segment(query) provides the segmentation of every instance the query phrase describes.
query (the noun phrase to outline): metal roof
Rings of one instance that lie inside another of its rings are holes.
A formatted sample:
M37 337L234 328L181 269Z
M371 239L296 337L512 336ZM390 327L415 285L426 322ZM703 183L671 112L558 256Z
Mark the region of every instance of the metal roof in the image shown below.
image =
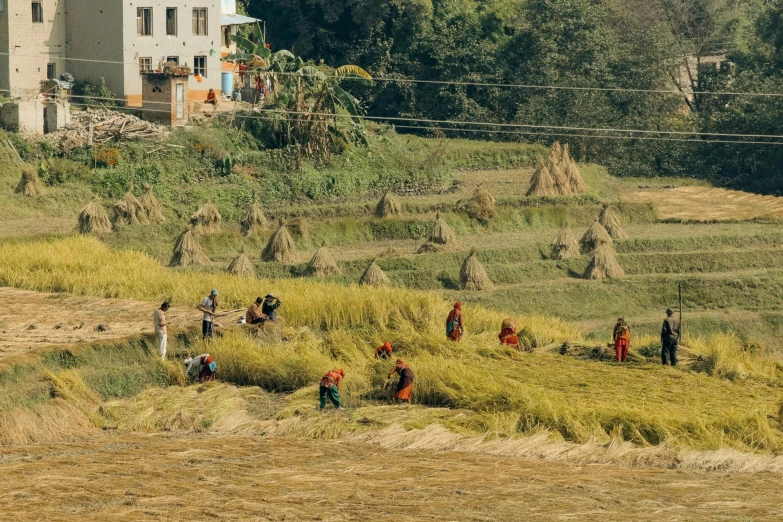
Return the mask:
M237 14L221 14L221 26L240 25L252 24L260 21L261 20Z

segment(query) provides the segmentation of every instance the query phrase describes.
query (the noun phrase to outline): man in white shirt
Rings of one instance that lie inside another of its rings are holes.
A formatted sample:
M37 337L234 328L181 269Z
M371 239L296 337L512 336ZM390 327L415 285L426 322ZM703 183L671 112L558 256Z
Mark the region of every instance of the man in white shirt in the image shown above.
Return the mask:
M158 340L159 354L164 361L166 357L167 345L167 325L168 325L165 313L167 312L170 307L169 302L163 302L160 308L155 311L153 316L155 331Z
M213 322L218 305L218 289L212 289L211 294L203 299L198 309L203 312L202 325L202 337L205 339L212 338L214 333L213 328Z

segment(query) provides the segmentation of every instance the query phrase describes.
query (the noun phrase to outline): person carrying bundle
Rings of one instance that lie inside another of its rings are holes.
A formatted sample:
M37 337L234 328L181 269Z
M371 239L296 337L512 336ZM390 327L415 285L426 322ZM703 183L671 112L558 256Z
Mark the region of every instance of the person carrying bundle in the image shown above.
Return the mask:
M449 314L446 321L446 334L449 339L456 342L459 342L464 332L464 326L462 310L462 302L456 302Z
M345 371L342 369L336 369L329 372L322 378L319 390L320 408L322 411L325 407L327 398L330 400L336 409L341 408L340 384L345 375Z
M618 318L617 322L614 328L613 337L616 353L616 357L619 362L626 362L627 355L630 344L630 328L623 318Z
M390 342L385 342L383 345L377 348L375 354L375 358L383 359L387 359L391 357L393 351L392 346Z
M200 383L207 381L215 381L216 365L216 361L210 354L206 353L195 357L186 359L184 363L186 367L185 372L186 377L193 374L195 369L198 369L198 379Z
M513 319L507 318L503 320L501 327L501 331L498 337L502 345L506 345L519 347L520 343L517 334L517 329Z
M403 359L398 359L395 368L390 371L388 375L389 379L395 372L400 376L394 396L397 401L411 403L411 395L414 378L413 370L407 365Z

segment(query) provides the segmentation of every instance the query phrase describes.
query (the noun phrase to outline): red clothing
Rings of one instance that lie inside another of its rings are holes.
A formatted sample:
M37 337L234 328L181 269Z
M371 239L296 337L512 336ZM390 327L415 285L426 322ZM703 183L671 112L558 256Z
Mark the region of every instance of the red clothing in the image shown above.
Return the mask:
M394 397L400 400L410 400L410 396L412 391L414 376L412 369L402 359L398 359L395 367L389 374L397 373L400 377Z
M457 302L449 314L446 321L446 333L448 338L456 342L458 342L464 332L464 325L461 307L462 307L461 302Z
M255 90L258 91L262 91L263 89L263 81L259 74L255 78Z
M500 343L504 345L519 346L519 340L517 335L515 329L509 328L504 328L499 335Z
M627 355L629 347L629 340L621 337L616 340L615 343L616 352L616 356L619 362L625 362Z
M199 376L199 382L211 381L215 381L215 372L211 371L210 364L215 362L215 359L211 355L206 357L202 357L201 363L202 367Z
M384 359L391 357L392 353L392 346L390 342L385 342L384 344L376 349L375 357Z
M329 372L323 377L321 382L321 386L328 388L335 386L339 389L340 388L340 384L345 375L344 370L340 369L338 370L333 370Z

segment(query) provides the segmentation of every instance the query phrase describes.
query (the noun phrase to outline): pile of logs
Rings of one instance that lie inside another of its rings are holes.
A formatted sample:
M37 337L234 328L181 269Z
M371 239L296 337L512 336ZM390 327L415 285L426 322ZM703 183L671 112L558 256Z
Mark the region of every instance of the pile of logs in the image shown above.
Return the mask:
M54 133L47 135L47 140L58 144L63 151L68 151L81 146L102 145L113 141L146 139L162 141L168 132L166 128L125 113L101 108L103 109L90 109L83 111L74 111L71 115L71 123Z

